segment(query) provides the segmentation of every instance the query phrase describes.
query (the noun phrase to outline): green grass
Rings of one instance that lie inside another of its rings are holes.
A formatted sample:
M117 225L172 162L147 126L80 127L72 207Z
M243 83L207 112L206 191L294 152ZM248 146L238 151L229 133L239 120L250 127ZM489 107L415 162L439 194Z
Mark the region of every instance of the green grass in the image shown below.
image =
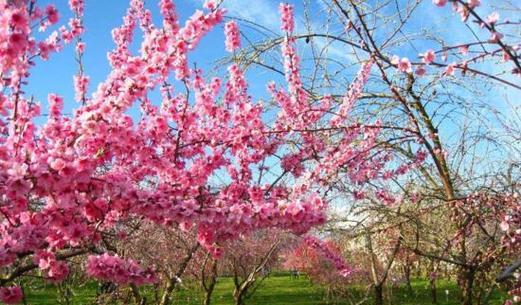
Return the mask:
M304 277L293 279L286 275L276 275L266 279L251 299L247 301L247 305L317 305L336 304L340 305L349 304L345 299L327 302L324 297L324 289L313 285ZM391 305L414 305L431 304L431 297L427 280L415 280L412 284L414 293L408 296L406 288L401 286L396 288L386 290L386 295L391 297ZM34 284L30 287L26 285L25 289L28 295L28 304L39 305L56 304L57 288L51 284L42 284L38 285ZM220 278L213 294L213 305L233 305L232 295L233 285L231 278ZM456 285L451 282L440 280L438 284L438 305L459 305ZM172 305L190 305L201 304L202 294L199 290L180 289L175 295ZM90 283L82 287L73 289L73 304L92 304L96 293L96 283ZM348 288L348 297L352 300L360 300L366 290L360 286L353 285ZM504 300L504 294L496 290L491 299L489 305L501 305ZM445 290L449 290L449 300L446 299ZM373 304L370 298L365 304Z
M24 291L27 296L27 301L28 305L57 305L58 291L56 285L49 283L40 283L36 283L26 284L24 287ZM90 282L90 283L72 289L72 299L74 303L79 305L90 304L95 300L97 283L95 282Z

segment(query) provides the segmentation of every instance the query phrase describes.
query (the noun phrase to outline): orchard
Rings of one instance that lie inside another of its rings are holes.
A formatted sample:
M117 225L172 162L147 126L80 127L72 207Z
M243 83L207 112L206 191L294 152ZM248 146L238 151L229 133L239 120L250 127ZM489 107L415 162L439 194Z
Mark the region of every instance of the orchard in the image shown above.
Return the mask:
M521 303L521 4L514 0L315 0L311 1L161 0L94 1L0 0L0 302L7 304L237 304L416 304L503 305Z

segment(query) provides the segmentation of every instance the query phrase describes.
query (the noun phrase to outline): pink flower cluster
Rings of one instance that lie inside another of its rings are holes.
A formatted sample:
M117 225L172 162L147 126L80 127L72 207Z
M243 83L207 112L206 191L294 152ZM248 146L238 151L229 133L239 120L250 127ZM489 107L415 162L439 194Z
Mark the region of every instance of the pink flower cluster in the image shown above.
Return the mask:
M72 12L73 11L76 15L81 16L82 16L84 12L84 9L85 5L84 0L69 0L69 6Z
M395 66L398 70L404 73L411 73L412 71L412 66L410 61L407 57L399 58L401 57L394 55L391 60L391 64Z
M163 14L164 21L164 25L165 29L174 34L178 32L179 28L178 20L176 15L175 6L172 0L160 0L159 5L162 16Z
M82 31L81 23L77 17L70 20L68 27L62 26L58 32L51 33L48 38L39 41L30 36L32 31L31 26L31 22L37 21L40 25L42 32L50 25L57 23L59 19L59 13L55 6L49 5L44 9L37 7L30 13L26 5L22 5L20 1L0 1L0 73L11 82L10 86L15 86L19 79L24 74L18 74L28 70L28 58L35 56L40 56L44 59L47 59L50 52L60 50L62 42L69 42L75 37L79 36ZM9 72L11 77L6 77ZM23 56L26 54L31 56Z
M155 283L157 280L154 274L151 270L146 270L142 268L134 260L126 260L117 256L108 255L106 252L104 254L95 256L93 255L89 256L86 265L86 273L90 276L100 280L112 281L118 284L129 284L142 285Z
M521 200L516 192L515 193L501 198L500 204L504 205L507 209L506 213L504 213L503 218L500 224L500 228L503 232L502 242L505 248L512 253L518 253L521 246ZM509 294L512 298L512 300L508 300L504 303L514 304L512 302L516 303L521 301L521 277L519 273L515 273L514 283L509 292Z
M0 73L4 74L14 67L22 66L22 67L27 65L21 58L32 46L29 40L30 26L30 22L31 18L28 14L26 6L21 6L9 5L10 2L2 1L0 5ZM21 77L20 75L14 77Z
M373 62L372 58L363 64L354 81L352 82L346 95L344 96L337 115L330 123L334 126L338 126L345 121L347 115L350 113L353 106L360 96L369 78Z
M297 177L301 176L304 171L304 165L303 167L304 162L299 155L300 154L288 154L283 157L281 161L281 165L282 169L288 172L290 172L296 177Z
M69 273L69 269L65 261L58 261L55 256L53 252L42 251L35 254L33 259L35 264L37 264L41 271L47 271L48 279L55 282L59 282L66 278Z
M357 124L347 126L331 125L330 114L334 110L331 95L316 103L311 102L300 77L300 62L292 33L294 24L291 5L281 5L283 27L287 35L282 47L287 89L273 84L268 87L279 107L274 122L265 119L263 105L250 96L245 75L238 65L230 65L227 78L206 79L202 70L188 68L188 57L203 37L222 21L223 11L213 4L208 4L208 10L195 12L180 28L173 4L167 0L159 1L164 27L156 26L141 0L132 1L121 26L113 31L115 49L108 55L112 70L87 99L87 78L81 74L75 81L77 98L83 101L69 117L62 114L64 100L56 94L49 94L49 119L43 124L34 123L41 114L40 105L19 89L30 74L29 58L39 55L44 58L61 49L63 42L77 39L84 29L80 18L84 2L71 0L71 7L77 15L58 32L39 42L32 33L31 17L25 7L14 5L17 1L0 2L0 72L10 80L0 85L0 207L3 216L0 225L0 266L7 267L30 256L52 281L68 276L67 262L57 259L61 253L76 249L89 249L99 246L103 234L118 231L121 224L137 218L162 226L178 226L196 231L201 244L218 253L218 243L264 228L279 228L302 234L325 222L327 201L316 191L331 179L346 178L359 188L374 179L381 179L388 157L373 153L380 127L378 121L372 126ZM120 283L143 284L153 282L153 275L135 262L106 254L88 257L87 271L91 276ZM274 156L282 156L281 164L273 165L273 172L289 171L298 179L298 183L291 184L257 179L255 168L267 167ZM366 63L348 92L341 112L345 117L362 90L370 71L370 63ZM136 26L141 26L143 38L137 51L132 46ZM141 109L141 116L133 117L128 114L133 107ZM153 101L150 92L161 92L160 101ZM172 74L184 83L169 84ZM215 183L216 177L227 176L224 183ZM334 133L338 135L329 142L323 141ZM82 53L84 46L77 45L78 53ZM312 129L322 123L326 128ZM56 11L48 9L54 19Z
M504 199L507 203L511 207L504 216L501 223L500 228L504 233L503 242L506 247L513 250L521 248L521 202L519 197L516 193Z
M240 34L238 26L236 22L234 21L230 21L225 24L225 43L226 49L228 52L232 52L240 48L241 43L240 38Z
M84 100L87 94L87 92L89 81L89 77L82 74L79 74L74 76L74 80L75 98L77 102Z
M319 251L323 254L325 258L331 262L335 267L341 276L346 277L350 276L354 270L346 263L344 259L338 251L339 250L328 245L328 243L321 240L317 238L310 236L306 236L305 241L308 246Z
M442 7L446 5L448 1L449 0L432 0L433 4L438 5L436 6Z
M0 288L0 299L3 303L8 304L17 304L23 301L23 296L22 289L18 286L12 286L10 287L4 287Z
M293 9L294 11L293 5L292 5L285 3L281 3L279 6L279 10L281 17L282 22L281 27L282 31L289 33L293 33L295 25L294 22L294 14Z
M427 50L425 53L421 54L420 54L422 58L423 62L424 63L428 65L429 64L433 63L436 58L436 55L434 51L432 50Z

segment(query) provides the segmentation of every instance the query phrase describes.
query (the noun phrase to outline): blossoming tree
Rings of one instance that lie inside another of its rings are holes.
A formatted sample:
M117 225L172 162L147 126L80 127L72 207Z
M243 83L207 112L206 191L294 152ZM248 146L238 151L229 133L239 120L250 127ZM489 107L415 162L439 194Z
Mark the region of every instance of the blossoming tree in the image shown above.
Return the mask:
M365 125L347 123L351 108L360 94L370 72L372 60L365 62L338 109L328 94L315 103L302 84L294 34L293 6L281 5L282 27L285 37L282 49L287 84L269 84L268 89L278 106L274 121L263 118L263 104L254 100L248 93L248 84L240 64L230 64L227 77L207 79L202 69L190 68L188 58L205 36L222 21L225 10L212 1L206 2L204 11L198 10L182 26L171 0L158 1L163 24L153 24L150 12L141 0L132 0L121 26L112 31L115 47L108 55L111 71L93 90L83 69L82 57L88 47L82 40L84 3L80 0L68 1L74 17L56 31L48 33L48 26L59 23L59 13L52 4L42 8L34 0L0 0L0 265L2 269L0 297L4 303L16 303L23 299L21 288L14 284L17 279L38 269L49 281L62 281L68 274L68 258L84 256L86 272L91 277L124 285L140 285L156 281L153 270L129 258L114 255L107 242L110 237L126 235L124 224L136 219L166 227L175 226L185 230L196 230L198 242L219 257L219 243L262 228L280 228L302 235L313 227L324 223L327 199L321 191L325 182L341 168L350 169L345 177L359 188L371 180L379 179L387 161L384 150L374 152L380 125L376 121ZM74 78L77 106L72 115L63 115L64 98L49 91L47 111L25 89L32 68L73 42L80 68ZM225 25L226 49L234 53L240 46L237 24L230 22ZM138 52L133 52L131 46L137 26L143 33ZM154 102L149 95L154 91L160 91L162 100ZM140 115L130 116L127 111L136 105L141 111ZM35 121L45 113L48 119L42 124ZM36 27L48 36L43 38L34 33ZM213 182L218 175L222 183ZM277 177L268 177L268 170Z
M489 275L498 273L498 265L514 259L505 252L499 227L505 215L513 215L520 200L497 178L519 166L519 105L515 101L519 92L520 47L518 14L521 10L518 2L473 0L377 1L320 1L321 17L315 18L314 6L310 3L302 17L304 23L295 38L310 46L305 61L314 63L311 77L304 82L304 88L319 97L324 88L330 91L343 89L342 78L351 76L352 60L360 62L370 58L373 63L373 72L362 96L351 110L365 118L381 117L380 144L392 149L394 158L409 160L421 158L424 162L411 168L414 174L404 179L387 179L403 197L380 191L375 204L362 207L364 213L378 212L371 220L385 228L399 229L404 237L403 247L422 257L445 263L457 268L463 305L472 305L496 285ZM263 30L267 37L245 51L245 61L272 69L278 69L269 55L284 39ZM412 202L404 214L403 205L385 208L390 202ZM351 185L335 184L340 193L352 193ZM357 222L358 211L353 222L359 227L369 222ZM420 157L410 148L421 147ZM358 198L371 197L355 192ZM415 226L420 221L426 226ZM332 102L341 102L339 97Z

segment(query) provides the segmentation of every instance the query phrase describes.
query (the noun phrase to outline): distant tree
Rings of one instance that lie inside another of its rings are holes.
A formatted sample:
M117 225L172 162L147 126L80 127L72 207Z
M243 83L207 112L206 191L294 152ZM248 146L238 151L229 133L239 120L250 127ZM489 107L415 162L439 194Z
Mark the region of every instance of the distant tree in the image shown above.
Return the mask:
M290 237L283 233L272 230L256 232L255 233L234 241L229 241L224 248L222 261L224 273L231 275L234 284L233 297L236 305L242 305L247 304L247 300L252 296L263 281L269 274L274 266L278 265L279 256L281 251L284 247L285 243L289 241Z

